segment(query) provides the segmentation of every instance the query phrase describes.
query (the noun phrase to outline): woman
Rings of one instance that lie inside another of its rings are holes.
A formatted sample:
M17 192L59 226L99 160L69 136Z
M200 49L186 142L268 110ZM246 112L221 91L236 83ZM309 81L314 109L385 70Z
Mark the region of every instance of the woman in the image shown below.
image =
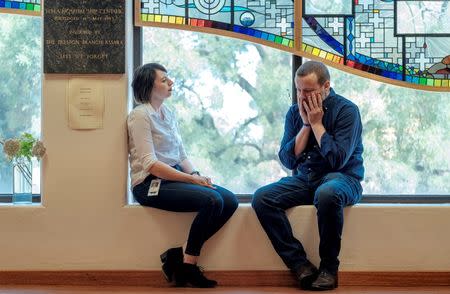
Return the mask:
M173 81L168 78L166 69L161 64L149 63L140 67L135 71L132 85L135 101L139 104L131 112L128 117L128 141L132 191L135 198L141 205L177 212L198 212L191 226L184 254L181 247L171 248L161 255L163 273L169 282L174 281L177 286L190 285L194 287L210 288L216 286L218 282L206 278L197 265L197 260L203 244L223 226L232 215L238 206L238 201L233 193L212 183L210 178L202 175L194 169L185 152L177 127L177 122L174 114L164 104L165 100L171 96Z

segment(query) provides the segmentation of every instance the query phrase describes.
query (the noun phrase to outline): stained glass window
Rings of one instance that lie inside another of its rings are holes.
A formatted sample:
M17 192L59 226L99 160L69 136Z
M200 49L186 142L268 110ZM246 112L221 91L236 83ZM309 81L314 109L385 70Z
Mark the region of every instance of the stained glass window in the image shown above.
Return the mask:
M19 13L35 15L40 15L41 13L41 0L28 0L8 1L0 0L0 12L2 11L7 12L15 9L15 13Z
M416 8L421 7L425 13L429 6L424 3L432 1L414 1L399 0L397 6L394 0L354 0L353 15L336 15L334 11L330 11L330 15L310 16L305 14L302 25L303 34L302 43L302 51L327 60L338 63L369 73L394 80L403 81L418 85L445 88L450 88L450 52L448 51L450 39L450 31L441 35L402 35L398 33L396 25L403 21L408 22L403 14L398 11L398 6L411 5ZM449 1L433 1L435 17L441 19L442 23L449 22ZM418 20L417 25L424 31L423 20Z
M450 90L450 1L445 0L328 0L295 0L302 3L296 3L292 0L268 0L264 1L248 0L136 0L137 24L173 27L188 26L192 29L221 34L220 30L227 31L225 35L239 37L268 45L306 57L326 60L327 64L340 64L360 71L363 76L412 87L427 89Z
M293 34L294 10L294 4L292 0L276 0L265 1L243 0L137 0L137 4L140 8L140 12L137 18L145 25L151 25L151 23L165 23L171 25L187 25L192 27L209 28L219 29L260 39L265 42L274 43L278 46L290 48L294 47Z

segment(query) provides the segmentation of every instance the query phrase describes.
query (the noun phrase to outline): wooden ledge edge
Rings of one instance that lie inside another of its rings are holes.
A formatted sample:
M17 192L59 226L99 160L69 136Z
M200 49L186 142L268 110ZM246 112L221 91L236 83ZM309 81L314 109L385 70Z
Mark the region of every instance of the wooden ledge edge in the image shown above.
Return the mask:
M89 286L98 285L121 286L134 286L169 287L160 271L91 271L85 270L83 271L0 271L0 284L5 285L82 285ZM450 286L450 271L428 272L370 272L366 271L348 272L343 271L339 273L339 285L346 286L390 286L403 287L426 286ZM234 270L228 271L208 271L204 274L209 278L216 279L220 286L245 287L252 286L258 287L262 286L283 287L297 286L296 282L289 271L246 270L242 271Z

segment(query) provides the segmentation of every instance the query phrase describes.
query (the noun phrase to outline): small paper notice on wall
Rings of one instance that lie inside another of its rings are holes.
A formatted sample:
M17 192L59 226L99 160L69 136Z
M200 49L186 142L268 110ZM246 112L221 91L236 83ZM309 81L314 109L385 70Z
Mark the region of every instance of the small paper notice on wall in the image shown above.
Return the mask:
M105 99L104 98L103 85L102 81L92 79L74 78L70 78L68 86L68 99L67 97L69 127L72 129L96 129L103 128L103 119Z

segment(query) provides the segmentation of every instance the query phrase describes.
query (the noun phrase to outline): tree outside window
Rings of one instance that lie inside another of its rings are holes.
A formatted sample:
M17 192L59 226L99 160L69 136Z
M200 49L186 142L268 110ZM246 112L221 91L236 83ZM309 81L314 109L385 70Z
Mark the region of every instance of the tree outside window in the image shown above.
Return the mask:
M167 67L170 76L175 79L175 92L168 102L177 110L182 135L187 149L197 168L212 176L215 181L237 193L252 194L256 189L291 173L281 165L277 155L286 112L292 101L291 55L268 47L235 39L205 34L157 28L143 28L143 62L159 62ZM365 194L393 195L398 194L450 194L450 157L448 152L450 123L450 94L415 90L386 84L343 72L330 67L333 86L337 92L355 102L360 108L364 129L363 133L366 176L363 185Z
M41 18L37 17L0 13L0 86L0 137L4 139L16 137L25 132L31 133L39 138L41 127L41 65L42 57ZM0 156L0 194L12 194L12 167L5 156ZM40 178L39 169L37 165L33 174L33 193L40 193Z
M173 95L167 102L176 110L179 119L180 131L189 155L196 167L204 174L210 175L216 183L226 186L238 193L252 193L263 184L271 182L291 173L280 164L277 154L282 133L285 114L292 101L291 54L264 46L235 39L205 34L163 29L144 28L143 39L144 50L143 57L144 62L159 62L167 67L169 76L176 80Z

